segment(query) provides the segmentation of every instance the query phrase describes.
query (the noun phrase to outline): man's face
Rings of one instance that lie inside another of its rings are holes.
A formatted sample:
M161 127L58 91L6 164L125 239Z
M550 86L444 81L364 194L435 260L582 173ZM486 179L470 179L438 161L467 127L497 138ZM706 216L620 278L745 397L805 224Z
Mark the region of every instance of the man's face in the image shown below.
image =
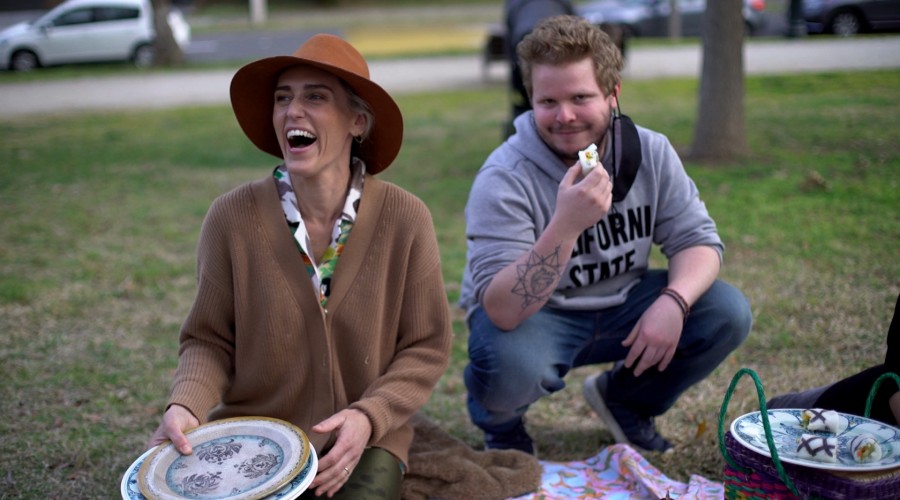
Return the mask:
M576 62L558 65L542 64L535 65L532 69L532 102L538 133L545 143L567 163L577 159L577 152L594 143L599 145L608 127L611 113L617 98L604 95L597 83L593 63L589 57Z

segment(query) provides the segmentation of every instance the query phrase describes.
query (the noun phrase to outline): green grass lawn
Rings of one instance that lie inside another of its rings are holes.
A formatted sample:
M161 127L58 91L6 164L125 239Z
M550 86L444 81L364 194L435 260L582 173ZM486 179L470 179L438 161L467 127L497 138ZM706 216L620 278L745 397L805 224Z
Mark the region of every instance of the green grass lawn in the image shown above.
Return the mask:
M267 174L276 160L255 150L243 136L226 106L170 110L32 117L0 121L0 386L0 498L116 498L119 481L159 421L176 361L178 329L194 294L194 249L202 218L213 197L241 183ZM715 439L718 414L726 388L738 368L751 367L759 373L769 394L821 385L882 360L888 323L900 288L900 198L897 117L900 112L900 70L857 73L748 78L745 104L751 156L713 166L686 162L727 245L723 278L739 286L751 300L756 324L749 340L705 381L688 391L673 409L658 420L659 428L676 443L676 453L646 457L669 476L685 481L692 472L720 481L723 464ZM441 246L448 301L456 316L453 361L424 411L455 435L478 448L482 439L465 414L461 373L466 361L466 331L455 306L465 255L463 210L472 178L488 153L498 144L507 111L506 91L500 85L482 90L398 96L406 118L406 141L399 159L383 176L415 193L431 207ZM532 407L528 424L545 460L570 460L590 457L613 440L580 397L580 381L595 368L581 368L569 374L569 387ZM680 150L690 146L696 112L697 82L692 79L626 83L622 106L637 122L666 133ZM740 384L728 410L728 420L758 407L750 381Z

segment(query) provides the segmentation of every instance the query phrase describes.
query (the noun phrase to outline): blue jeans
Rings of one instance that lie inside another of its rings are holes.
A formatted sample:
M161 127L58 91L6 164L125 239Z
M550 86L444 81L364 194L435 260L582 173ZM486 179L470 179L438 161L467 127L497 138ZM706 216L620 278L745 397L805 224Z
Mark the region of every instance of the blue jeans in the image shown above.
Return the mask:
M656 270L647 272L640 283L633 288L624 304L599 311L566 311L545 307L510 332L496 329L482 309L473 312L469 319L469 362L463 375L468 392L467 402L471 420L486 433L505 433L516 427L531 404L542 397L563 389L565 375L575 367L623 360L629 350L621 344L646 309L658 298L660 291L668 282L667 271ZM692 307L673 360L663 373L652 367L637 378L619 362L613 369L608 384L608 398L645 417L657 416L668 410L685 390L708 375L745 340L749 333L752 321L749 303L739 290L718 279Z

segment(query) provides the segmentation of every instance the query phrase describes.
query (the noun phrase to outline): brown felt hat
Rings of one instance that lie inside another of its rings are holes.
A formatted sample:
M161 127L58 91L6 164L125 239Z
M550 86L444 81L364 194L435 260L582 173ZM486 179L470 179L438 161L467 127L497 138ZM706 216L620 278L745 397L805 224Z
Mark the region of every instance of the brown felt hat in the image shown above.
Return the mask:
M300 65L309 65L326 71L345 81L356 93L370 105L374 115L374 123L369 135L359 146L359 155L366 164L366 172L375 174L387 168L399 153L403 135L403 119L399 107L386 91L370 79L368 66L362 55L347 42L336 36L328 34L317 34L306 41L291 55L265 58L249 63L238 70L231 82L230 93L233 110L241 127L253 144L263 151L279 158L283 157L272 121L275 85L280 74L287 68Z

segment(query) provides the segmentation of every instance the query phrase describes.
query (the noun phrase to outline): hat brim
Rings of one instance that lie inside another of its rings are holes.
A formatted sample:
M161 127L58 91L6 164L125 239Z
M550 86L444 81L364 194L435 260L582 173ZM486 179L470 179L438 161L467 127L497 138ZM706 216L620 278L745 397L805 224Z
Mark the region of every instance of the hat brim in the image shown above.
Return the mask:
M402 145L403 131L403 119L399 107L387 92L380 86L372 81L357 74L335 66L294 56L274 56L249 63L238 70L231 82L230 93L233 111L241 128L254 145L265 152L284 159L273 123L274 90L279 76L287 68L303 65L316 67L334 75L346 82L358 95L370 105L374 116L374 123L369 135L358 147L360 157L366 164L366 172L376 174L387 168L397 156Z

